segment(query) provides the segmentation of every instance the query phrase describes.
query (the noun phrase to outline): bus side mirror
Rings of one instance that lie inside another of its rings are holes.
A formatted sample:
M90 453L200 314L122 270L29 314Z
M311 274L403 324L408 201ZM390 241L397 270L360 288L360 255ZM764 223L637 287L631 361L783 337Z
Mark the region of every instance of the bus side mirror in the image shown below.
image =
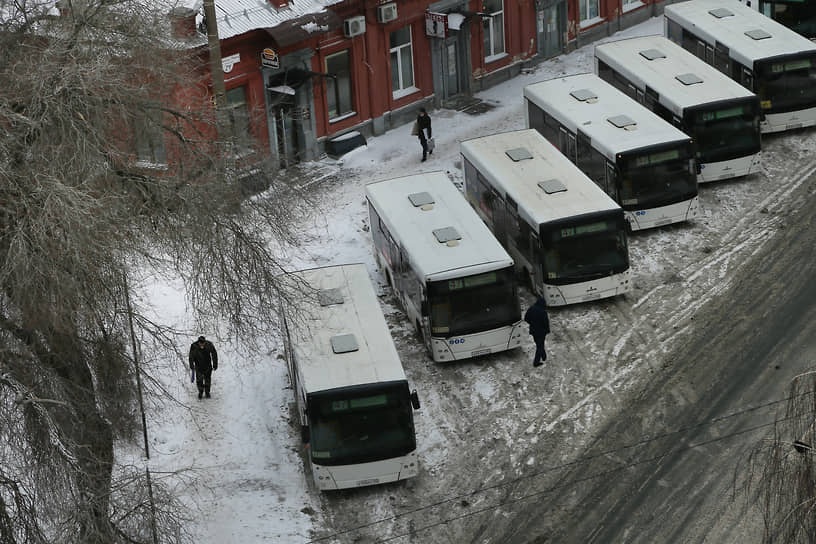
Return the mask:
M310 440L310 431L309 426L305 425L301 425L301 438L303 442L304 443L308 444Z
M411 393L410 397L412 406L415 410L420 408L420 403L417 391L415 390Z
M428 310L427 303L424 299L421 303L421 315L423 316L427 316L428 314Z

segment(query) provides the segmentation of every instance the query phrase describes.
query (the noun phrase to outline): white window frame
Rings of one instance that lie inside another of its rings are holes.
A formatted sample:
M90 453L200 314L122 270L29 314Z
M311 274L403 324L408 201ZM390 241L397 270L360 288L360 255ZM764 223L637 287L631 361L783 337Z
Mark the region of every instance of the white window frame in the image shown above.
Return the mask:
M504 13L504 0L500 0L501 4L501 9L490 14L491 16L487 19L488 23L488 35L490 46L490 51L485 51L485 62L491 62L507 56L506 49L506 33ZM501 51L496 52L496 45L493 39L496 22L499 17L501 19L502 31L502 38Z
M327 55L324 59L324 67L326 73L331 74L328 66L331 59L341 55L346 55L347 59L348 73L348 85L349 111L343 112L339 111L341 105L339 102L342 95L339 91L338 83L336 79L334 85L335 97L338 101L338 110L334 116L330 116L328 95L329 87L329 83L325 83L327 92L326 101L328 119L330 124L356 115L355 102L354 97L352 53L351 48L346 48Z
M644 3L640 0L622 0L622 13L626 13L644 5Z
M415 86L416 74L414 67L413 46L413 28L409 25L403 28L408 28L408 42L397 46L390 49L390 59L396 54L397 66L398 88L393 88L394 81L392 77L392 97L396 99L414 93L419 89ZM410 86L406 86L403 80L402 49L408 48L410 51L411 73L412 81ZM394 68L392 62L392 72Z
M600 0L579 0L578 4L579 18L579 24L580 28L585 28L603 20L600 13ZM592 11L593 5L597 13L596 15L590 16Z

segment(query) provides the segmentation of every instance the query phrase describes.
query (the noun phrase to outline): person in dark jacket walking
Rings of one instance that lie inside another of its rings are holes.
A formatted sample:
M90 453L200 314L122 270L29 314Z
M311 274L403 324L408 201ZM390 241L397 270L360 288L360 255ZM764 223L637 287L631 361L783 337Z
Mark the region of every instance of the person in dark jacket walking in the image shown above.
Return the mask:
M198 398L201 399L203 394L207 398L211 398L211 372L218 369L218 356L214 345L203 336L201 336L190 346L189 357L189 368L196 371L196 382L198 390Z
M418 137L423 150L422 159L423 163L427 158L428 153L432 154L433 150L429 148L428 139L432 138L431 119L427 113L426 109L424 107L419 109L417 120Z
M546 336L550 331L549 319L544 298L539 298L525 313L524 319L530 326L530 334L533 338L536 345L536 351L534 356L533 365L535 367L541 366L547 358L545 347L545 342Z

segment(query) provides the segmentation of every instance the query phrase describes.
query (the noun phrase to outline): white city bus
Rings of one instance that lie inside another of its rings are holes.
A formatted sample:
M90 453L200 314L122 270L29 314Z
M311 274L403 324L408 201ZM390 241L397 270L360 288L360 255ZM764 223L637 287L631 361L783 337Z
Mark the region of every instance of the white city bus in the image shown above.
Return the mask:
M305 270L293 273L313 290L301 308L283 313L285 328L285 353L291 382L295 393L303 440L307 443L307 452L314 480L320 491L358 487L400 480L416 476L418 472L417 449L412 409L420 408L416 391L410 392L408 382L366 268L362 263Z
M572 161L623 208L630 229L634 231L685 221L696 217L699 211L697 172L694 142L690 137L594 74L588 73L556 78L528 85L524 89L527 127L536 129Z
M537 295L544 297L549 306L560 306L615 296L627 292L631 287L626 225L623 210L590 179L551 144L537 130L530 129L495 134L463 141L460 148L463 157L466 195L469 202L515 260L517 268Z
M738 2L725 3L720 0L693 0L665 6L664 32L666 36L758 95L762 114L761 129L763 134L816 125L816 87L813 83L816 78L816 44L781 24Z
M759 170L761 140L759 99L755 94L665 37L657 35L631 38L595 46L595 69L600 77L682 130L696 141L697 159L701 169L697 182L707 182L748 175Z
M364 188L368 202L371 231L377 259L409 319L419 332L432 359L439 362L457 360L520 347L523 332L513 261L482 222L444 172L431 172L371 183Z

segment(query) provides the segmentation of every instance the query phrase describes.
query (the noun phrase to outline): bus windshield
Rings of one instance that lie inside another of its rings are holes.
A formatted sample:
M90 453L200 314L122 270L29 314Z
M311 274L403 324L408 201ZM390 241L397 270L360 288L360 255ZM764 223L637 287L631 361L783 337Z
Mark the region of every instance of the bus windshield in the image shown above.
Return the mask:
M796 32L810 39L816 37L816 4L811 0L789 0L767 1L760 0L759 5L762 13L790 28Z
M507 268L470 276L433 282L428 283L428 301L430 310L431 334L449 337L489 330L513 324L520 320L520 307L516 290L516 282L512 266Z
M308 408L310 426L312 462L321 465L342 465L369 462L402 456L416 449L416 442L412 411L407 382L390 386L352 390L337 390L310 396Z
M753 99L749 101L721 106L705 106L688 110L685 114L684 125L688 134L695 138L697 145L697 155L699 163L712 163L752 155L760 151L760 133L758 103Z
M816 106L816 55L811 53L806 56L792 59L778 60L773 59L757 62L755 70L755 83L760 100L762 110L766 113L780 113L800 110Z
M580 223L562 224L547 232L542 230L541 237L542 241L545 283L559 285L583 282L623 272L629 267L627 241L623 216Z
M645 151L639 150L619 155L618 164L620 173L619 186L619 201L624 210L651 208L688 200L697 195L696 171L694 162L690 160L692 156L691 143L674 144L670 147L653 148Z

